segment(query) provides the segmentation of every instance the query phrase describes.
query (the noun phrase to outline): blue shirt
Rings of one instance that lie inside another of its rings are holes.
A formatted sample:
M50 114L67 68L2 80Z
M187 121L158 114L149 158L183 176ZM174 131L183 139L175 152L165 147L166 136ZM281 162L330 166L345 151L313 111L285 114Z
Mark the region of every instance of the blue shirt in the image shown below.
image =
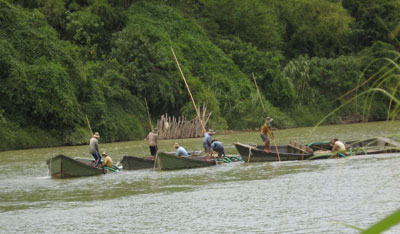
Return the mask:
M206 148L210 148L211 146L211 136L210 134L206 132L204 135L203 143L203 147Z
M212 144L212 149L215 151L219 152L223 152L224 150L223 144L222 143L218 141L214 141Z
M189 156L188 152L182 147L181 146L177 149L176 154L178 156L180 156L181 155L186 157Z

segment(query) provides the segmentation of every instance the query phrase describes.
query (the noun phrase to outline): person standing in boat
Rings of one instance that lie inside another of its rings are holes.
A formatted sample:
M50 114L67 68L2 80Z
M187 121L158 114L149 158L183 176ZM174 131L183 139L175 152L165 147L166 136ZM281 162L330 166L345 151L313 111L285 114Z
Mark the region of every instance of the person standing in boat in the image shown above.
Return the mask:
M205 132L203 140L203 147L205 151L206 155L206 160L211 159L213 150L212 151L211 145L212 141L211 136L214 135L214 131L211 129L210 129L206 132Z
M212 150L217 152L218 153L218 157L223 157L221 156L225 157L226 156L224 150L223 144L220 141L216 140L212 140L212 145L211 143Z
M176 150L176 155L180 157L186 157L190 156L188 152L181 146L177 143L176 144L175 142L174 147L177 151Z
M332 151L334 153L344 153L346 150L345 144L341 141L338 140L338 138L335 138L331 140L332 146L333 144Z
M101 161L101 156L99 152L98 138L100 137L98 132L95 132L95 133L91 139L90 140L90 154L94 157L95 161L95 166L97 167Z
M151 156L155 157L156 154L158 150L157 144L158 138L158 129L156 128L154 128L148 135L147 137L149 145L149 149L150 149Z
M265 152L271 152L270 149L269 144L270 146L270 141L268 136L270 136L272 138L274 137L272 133L271 121L272 123L273 119L270 117L267 117L265 122L261 129L261 135L260 133L263 143L264 141L265 147Z

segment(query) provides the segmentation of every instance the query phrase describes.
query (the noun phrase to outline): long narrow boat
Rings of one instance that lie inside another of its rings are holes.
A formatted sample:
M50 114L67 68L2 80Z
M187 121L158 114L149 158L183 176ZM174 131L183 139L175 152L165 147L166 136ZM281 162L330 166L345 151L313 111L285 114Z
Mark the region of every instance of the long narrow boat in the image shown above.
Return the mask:
M377 138L372 138L360 140L346 141L345 143L347 151L342 155L345 156L365 155L380 154L387 153L400 152L400 143L393 139L385 137L375 137ZM329 154L325 153L331 151L332 147L329 142L318 142L316 143L311 143L306 145L314 150L314 155L313 159L324 158L329 158Z
M277 161L282 160L280 161L302 160L307 159L313 156L313 154L308 152L304 152L289 146L278 146L278 153L276 151L275 147L270 147L270 152L265 152L265 145L253 145L238 143L232 143L236 148L244 161L247 162L260 162ZM279 152L279 158L278 156ZM249 159L250 156L250 161Z
M370 154L388 153L393 152L399 152L400 147L400 143L393 139L385 137L375 137L377 138L372 138L360 140L347 141L345 142L346 148L350 150L361 151L361 153ZM314 142L307 145L307 147L312 148L315 152L319 150L332 150L332 145L328 142Z
M400 152L400 143L392 139L383 137L380 137L363 140L345 142L347 150L341 157L357 155L376 154L396 152ZM278 146L278 150L281 161L304 160L309 159L325 159L335 157L330 151L332 148L328 142L318 142L309 144L304 148L296 147L291 144L282 146ZM233 143L245 162L248 161L250 156L250 162L258 162L279 161L279 157L275 150L275 147L270 147L271 152L265 152L264 149L265 149L264 145L253 145L238 143Z
M154 166L154 161L153 157L140 157L128 156L124 156L122 160L120 162L122 165L123 166L123 170L133 170L140 169L153 168ZM200 155L202 151L201 150L199 151L189 151L189 153L193 156L198 156ZM166 152L169 154L173 154L176 152Z
M154 166L154 162L153 157L140 157L128 156L124 156L122 160L120 162L122 165L123 170L133 170L138 169L153 168Z
M101 168L97 168L90 165L90 164L83 161L76 160L66 156L62 155L58 155L58 156L48 159L46 162L48 166L50 176L53 178L69 178L76 177L91 176L103 174L107 172Z
M209 160L211 161L204 160L204 157L197 156L191 157L180 157L173 154L161 152L159 152L158 155L158 167L162 170L186 169L191 168L196 168L212 166L217 164L216 160Z

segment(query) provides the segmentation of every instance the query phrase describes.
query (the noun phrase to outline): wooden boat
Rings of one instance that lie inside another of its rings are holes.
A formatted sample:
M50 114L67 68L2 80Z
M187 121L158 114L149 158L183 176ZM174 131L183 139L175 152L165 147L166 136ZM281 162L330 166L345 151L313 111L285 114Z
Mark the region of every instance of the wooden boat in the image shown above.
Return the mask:
M382 137L375 137L377 138L372 138L355 141L344 141L347 150L344 154L344 156L362 155L366 155L387 153L400 152L400 143L390 138ZM312 148L315 156L315 158L324 157L324 152L328 151L332 150L332 145L328 142L316 142L306 145L311 148Z
M105 174L107 171L100 168L93 167L92 165L93 160L86 160L88 161L81 160L79 161L63 155L59 155L47 160L46 162L48 166L49 170L49 174L50 174L52 178L67 178L87 176L92 176L101 174Z
M124 156L122 160L119 162L121 163L124 170L134 170L139 169L154 168L154 161L153 157L140 157L128 156ZM189 151L189 153L193 156L201 156L199 155L203 152L201 150L199 151ZM175 152L167 152L167 154L175 154Z
M281 161L303 160L310 159L326 159L338 156L335 154L333 155L330 151L332 148L328 142L324 142L312 143L305 146L291 141L287 146L278 146L279 155ZM400 152L400 143L389 138L379 137L363 140L345 142L347 150L341 157L351 156L356 155L377 154L395 152ZM250 162L258 162L279 161L278 155L275 150L274 146L270 146L271 153L264 152L264 145L253 145L238 143L233 143L243 159L243 160L247 162L250 156Z
M138 169L153 168L154 166L154 162L153 157L140 157L128 156L124 156L122 160L119 162L122 164L123 170L133 170Z
M192 156L200 156L202 152L202 150L195 150L193 151L188 151L189 155ZM175 152L163 152L169 154L174 154L177 152L173 151Z
M207 161L204 156L180 157L173 154L163 152L159 152L158 155L158 167L162 170L186 169L191 168L196 168L212 166L217 164L216 160L213 160Z
M279 158L275 147L270 147L270 152L265 152L265 145L253 145L238 143L232 143L236 148L244 161L247 162L260 162L277 161L281 161L302 160L307 159L313 156L313 152L305 152L299 149L294 148L289 146L277 146L279 154ZM250 161L249 159L250 156Z

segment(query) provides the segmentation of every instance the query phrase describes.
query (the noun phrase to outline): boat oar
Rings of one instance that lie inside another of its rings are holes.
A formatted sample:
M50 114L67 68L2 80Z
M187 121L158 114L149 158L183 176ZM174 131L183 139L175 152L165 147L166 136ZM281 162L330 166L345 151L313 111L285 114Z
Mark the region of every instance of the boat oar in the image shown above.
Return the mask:
M254 74L253 72L252 75L253 79L260 101L260 102L262 106L264 113L265 114L267 113L259 90ZM275 140L272 134L272 128L271 130L268 126L268 132L274 143L278 158L279 162L280 161L280 157L277 145Z

